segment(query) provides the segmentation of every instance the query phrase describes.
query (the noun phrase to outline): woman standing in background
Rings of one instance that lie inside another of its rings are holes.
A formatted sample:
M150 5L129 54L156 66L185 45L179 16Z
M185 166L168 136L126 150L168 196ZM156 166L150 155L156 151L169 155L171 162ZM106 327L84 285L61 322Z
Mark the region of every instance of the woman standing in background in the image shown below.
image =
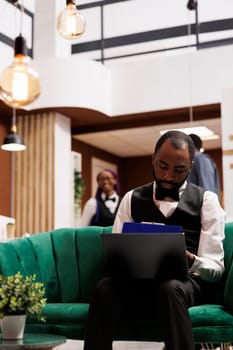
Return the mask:
M91 197L86 203L84 207L81 219L81 227L90 226L112 226L115 218L116 213L120 203L121 199L119 196L119 183L117 174L113 170L109 169L105 169L97 175L97 182L98 186L95 197Z

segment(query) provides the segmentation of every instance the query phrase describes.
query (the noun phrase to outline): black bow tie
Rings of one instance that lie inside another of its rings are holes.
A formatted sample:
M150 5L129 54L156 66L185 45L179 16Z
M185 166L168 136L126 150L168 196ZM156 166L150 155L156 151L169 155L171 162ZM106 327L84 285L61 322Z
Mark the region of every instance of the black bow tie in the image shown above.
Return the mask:
M156 199L158 200L162 200L166 197L168 197L176 201L179 201L179 190L177 188L167 189L161 187L157 187L156 190Z
M112 198L106 196L105 201L110 200L114 202L116 201L116 197L112 197Z

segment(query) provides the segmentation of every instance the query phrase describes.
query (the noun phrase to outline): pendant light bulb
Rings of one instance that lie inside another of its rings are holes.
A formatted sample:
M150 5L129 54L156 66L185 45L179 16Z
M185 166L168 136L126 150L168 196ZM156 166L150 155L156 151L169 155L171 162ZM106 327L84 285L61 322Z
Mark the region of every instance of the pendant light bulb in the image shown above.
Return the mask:
M65 39L71 40L79 38L84 32L86 23L84 16L77 10L75 3L75 1L70 0L66 0L66 7L59 15L57 19L57 30L60 35Z
M15 45L14 50L15 56L12 64L3 71L0 77L0 96L3 101L8 105L14 108L19 108L27 105L33 102L40 95L41 89L38 74L34 71L30 65L30 60L26 53L26 42L22 35L19 35L15 40Z

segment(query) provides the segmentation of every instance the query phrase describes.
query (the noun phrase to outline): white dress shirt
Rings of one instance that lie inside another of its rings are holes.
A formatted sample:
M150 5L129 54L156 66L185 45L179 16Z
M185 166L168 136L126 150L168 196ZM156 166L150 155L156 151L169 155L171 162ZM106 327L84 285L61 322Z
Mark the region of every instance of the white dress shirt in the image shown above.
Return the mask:
M217 196L215 193L208 191L204 192L203 202L201 210L201 228L200 237L197 255L190 271L202 279L211 282L219 281L224 271L224 259L223 242L224 236L225 212L221 207ZM119 207L113 226L112 232L117 233L121 233L123 224L125 222L133 222L131 214L131 199L133 191L133 190L127 192L123 198ZM154 182L153 193L153 198L155 204L163 214L164 216L168 217L173 213L179 203L166 197L164 201L156 200L155 193L156 184ZM186 180L179 190L179 195L181 196L187 184Z
M81 218L80 227L84 227L89 226L93 217L96 213L97 207L97 201L95 197L92 197L85 203L82 214ZM115 191L113 195L107 197L111 200L107 200L106 199L106 194L102 192L101 195L101 197L104 201L105 206L108 208L111 213L114 213L118 204L119 198L119 196ZM115 198L116 199L114 202L110 199Z

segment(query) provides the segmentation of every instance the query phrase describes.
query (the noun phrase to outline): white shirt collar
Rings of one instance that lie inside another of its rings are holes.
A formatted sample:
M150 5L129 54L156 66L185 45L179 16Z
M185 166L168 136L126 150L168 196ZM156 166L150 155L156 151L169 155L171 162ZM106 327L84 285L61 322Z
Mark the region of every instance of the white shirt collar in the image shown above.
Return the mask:
M113 198L118 198L118 196L116 192L115 192L110 196L108 196L108 197L112 199ZM102 200L105 201L107 196L104 192L102 192L101 195Z

